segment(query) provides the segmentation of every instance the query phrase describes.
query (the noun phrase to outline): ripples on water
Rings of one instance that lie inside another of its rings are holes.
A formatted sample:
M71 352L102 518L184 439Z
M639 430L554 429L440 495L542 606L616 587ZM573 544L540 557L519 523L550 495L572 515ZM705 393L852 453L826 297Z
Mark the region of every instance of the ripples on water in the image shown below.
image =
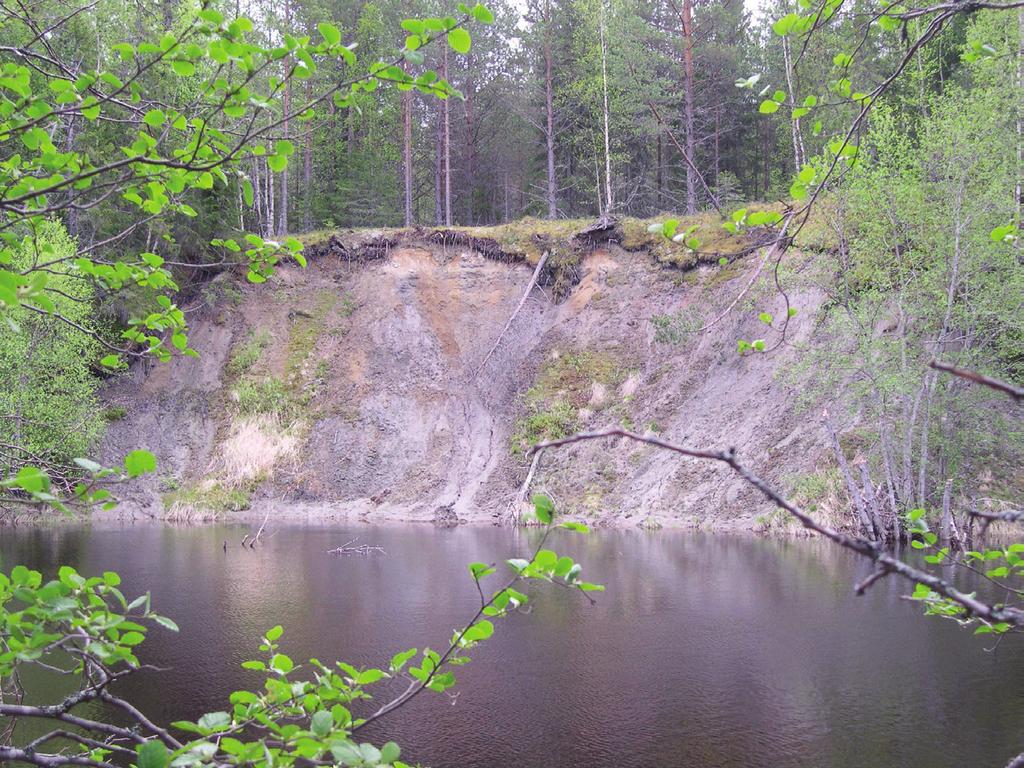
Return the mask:
M473 652L474 663L459 670L456 699L425 693L375 730L374 741L397 740L405 758L438 768L691 766L695 768L920 767L1000 766L1024 748L1024 643L1009 637L995 655L982 650L993 641L978 639L949 622L923 618L918 607L899 598L910 590L894 579L884 580L862 599L852 595L852 583L865 575L866 565L822 542L779 541L658 531L557 535L552 547L583 562L585 578L608 586L594 607L569 590L534 588L533 611L499 621L495 636ZM172 671L142 674L120 690L164 722L226 708L229 691L259 685L259 675L239 669L240 661L255 657L260 635L276 623L284 624L283 650L297 660L313 657L385 666L393 652L410 647L443 647L455 627L471 616L479 599L464 567L473 560L492 562L528 552L536 533L473 527L443 530L426 527L281 528L254 551L237 546L247 527L222 526L185 529L164 527L5 529L0 534L4 570L20 562L52 573L57 564L70 563L87 575L117 569L128 597L151 589L156 610L178 621L180 636L155 628L142 649L142 659ZM386 556L337 558L325 552L353 538L385 547Z

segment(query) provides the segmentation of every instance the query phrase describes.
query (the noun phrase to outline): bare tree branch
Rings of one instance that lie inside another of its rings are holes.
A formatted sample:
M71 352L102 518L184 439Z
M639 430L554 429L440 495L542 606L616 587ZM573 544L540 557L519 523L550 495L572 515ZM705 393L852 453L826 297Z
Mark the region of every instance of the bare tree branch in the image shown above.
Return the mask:
M987 604L970 593L962 592L942 578L907 564L887 552L879 545L862 538L851 536L818 522L783 496L765 481L737 460L734 447L722 452L684 447L653 436L642 435L616 428L606 430L576 434L562 439L540 442L531 447L530 452L543 449L560 447L586 441L620 437L674 452L686 457L720 462L728 466L767 498L796 519L804 527L873 562L878 566L911 582L924 585L934 592L959 604L968 616L973 616L991 623L1007 623L1015 627L1024 627L1024 610L1012 607Z

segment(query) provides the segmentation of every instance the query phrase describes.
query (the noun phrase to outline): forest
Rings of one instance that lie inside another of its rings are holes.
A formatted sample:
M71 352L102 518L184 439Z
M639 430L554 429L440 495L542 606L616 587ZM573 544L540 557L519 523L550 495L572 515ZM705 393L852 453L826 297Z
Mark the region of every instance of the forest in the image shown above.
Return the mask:
M1024 0L654 0L500 0L474 4L411 0L0 0L0 763L43 767L340 766L964 766L1024 767L1024 540Z

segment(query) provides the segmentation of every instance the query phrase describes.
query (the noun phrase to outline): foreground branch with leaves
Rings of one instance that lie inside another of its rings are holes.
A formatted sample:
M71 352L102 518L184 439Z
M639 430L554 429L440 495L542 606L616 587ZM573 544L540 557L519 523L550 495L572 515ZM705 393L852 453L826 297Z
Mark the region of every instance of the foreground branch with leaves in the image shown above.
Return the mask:
M545 547L555 529L588 532L582 523L556 522L552 502L545 496L535 496L534 516L544 529L528 557L505 561L513 575L495 589L484 584L497 573L497 564L471 563L468 569L481 601L470 619L454 632L442 651L412 648L397 653L382 667L358 668L341 660L328 665L315 658L300 666L282 651L280 625L266 632L259 647L262 657L242 663L243 668L266 675L259 689L232 692L227 710L203 714L195 720L159 725L126 699L111 692L111 684L131 675L153 675L153 685L169 672L141 663L138 653L152 626L178 631L173 621L152 611L150 594L129 601L120 588L120 577L112 572L87 579L68 566L61 567L53 581L20 565L0 579L0 716L10 720L0 740L0 759L40 766L74 765L107 768L127 760L142 768L236 765L251 767L333 765L355 766L404 765L394 741L378 746L357 740L356 735L369 724L387 717L425 691L447 693L456 683L454 669L471 661L468 652L495 633L494 621L524 607L531 598L519 588L526 583L548 582L588 596L604 587L580 579L582 565ZM21 683L33 668L68 677L78 689L49 704L24 704L48 695ZM18 723L25 719L42 720L53 729L27 743L18 740ZM87 702L99 702L112 717L105 719L77 714L76 707ZM400 694L377 704L389 680L407 683Z

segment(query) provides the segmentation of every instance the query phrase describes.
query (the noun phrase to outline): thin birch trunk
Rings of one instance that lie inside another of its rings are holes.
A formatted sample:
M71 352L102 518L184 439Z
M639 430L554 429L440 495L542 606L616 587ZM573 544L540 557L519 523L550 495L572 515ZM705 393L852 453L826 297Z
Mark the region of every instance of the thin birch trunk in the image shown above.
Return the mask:
M287 234L289 227L288 217L289 201L289 175L287 164L281 172L280 193L280 204L277 230L280 235ZM284 118L282 124L283 135L286 140L290 138L290 131L289 118L291 107L291 78L289 77L284 89L282 106ZM291 28L291 0L284 0L284 9L286 30ZM284 70L287 75L290 71L293 59L289 56L284 59Z
M851 473L840 444L833 424L827 410L823 415L823 421L826 427L839 468L846 484L847 489L855 508L862 532L870 539L874 540L873 526L867 511L860 491Z
M795 166L798 173L803 166L805 161L805 154L800 123L800 119L790 120L794 155ZM791 104L795 104L796 95L794 91L792 72L792 64L790 47L788 37L782 37L785 71L789 100Z

